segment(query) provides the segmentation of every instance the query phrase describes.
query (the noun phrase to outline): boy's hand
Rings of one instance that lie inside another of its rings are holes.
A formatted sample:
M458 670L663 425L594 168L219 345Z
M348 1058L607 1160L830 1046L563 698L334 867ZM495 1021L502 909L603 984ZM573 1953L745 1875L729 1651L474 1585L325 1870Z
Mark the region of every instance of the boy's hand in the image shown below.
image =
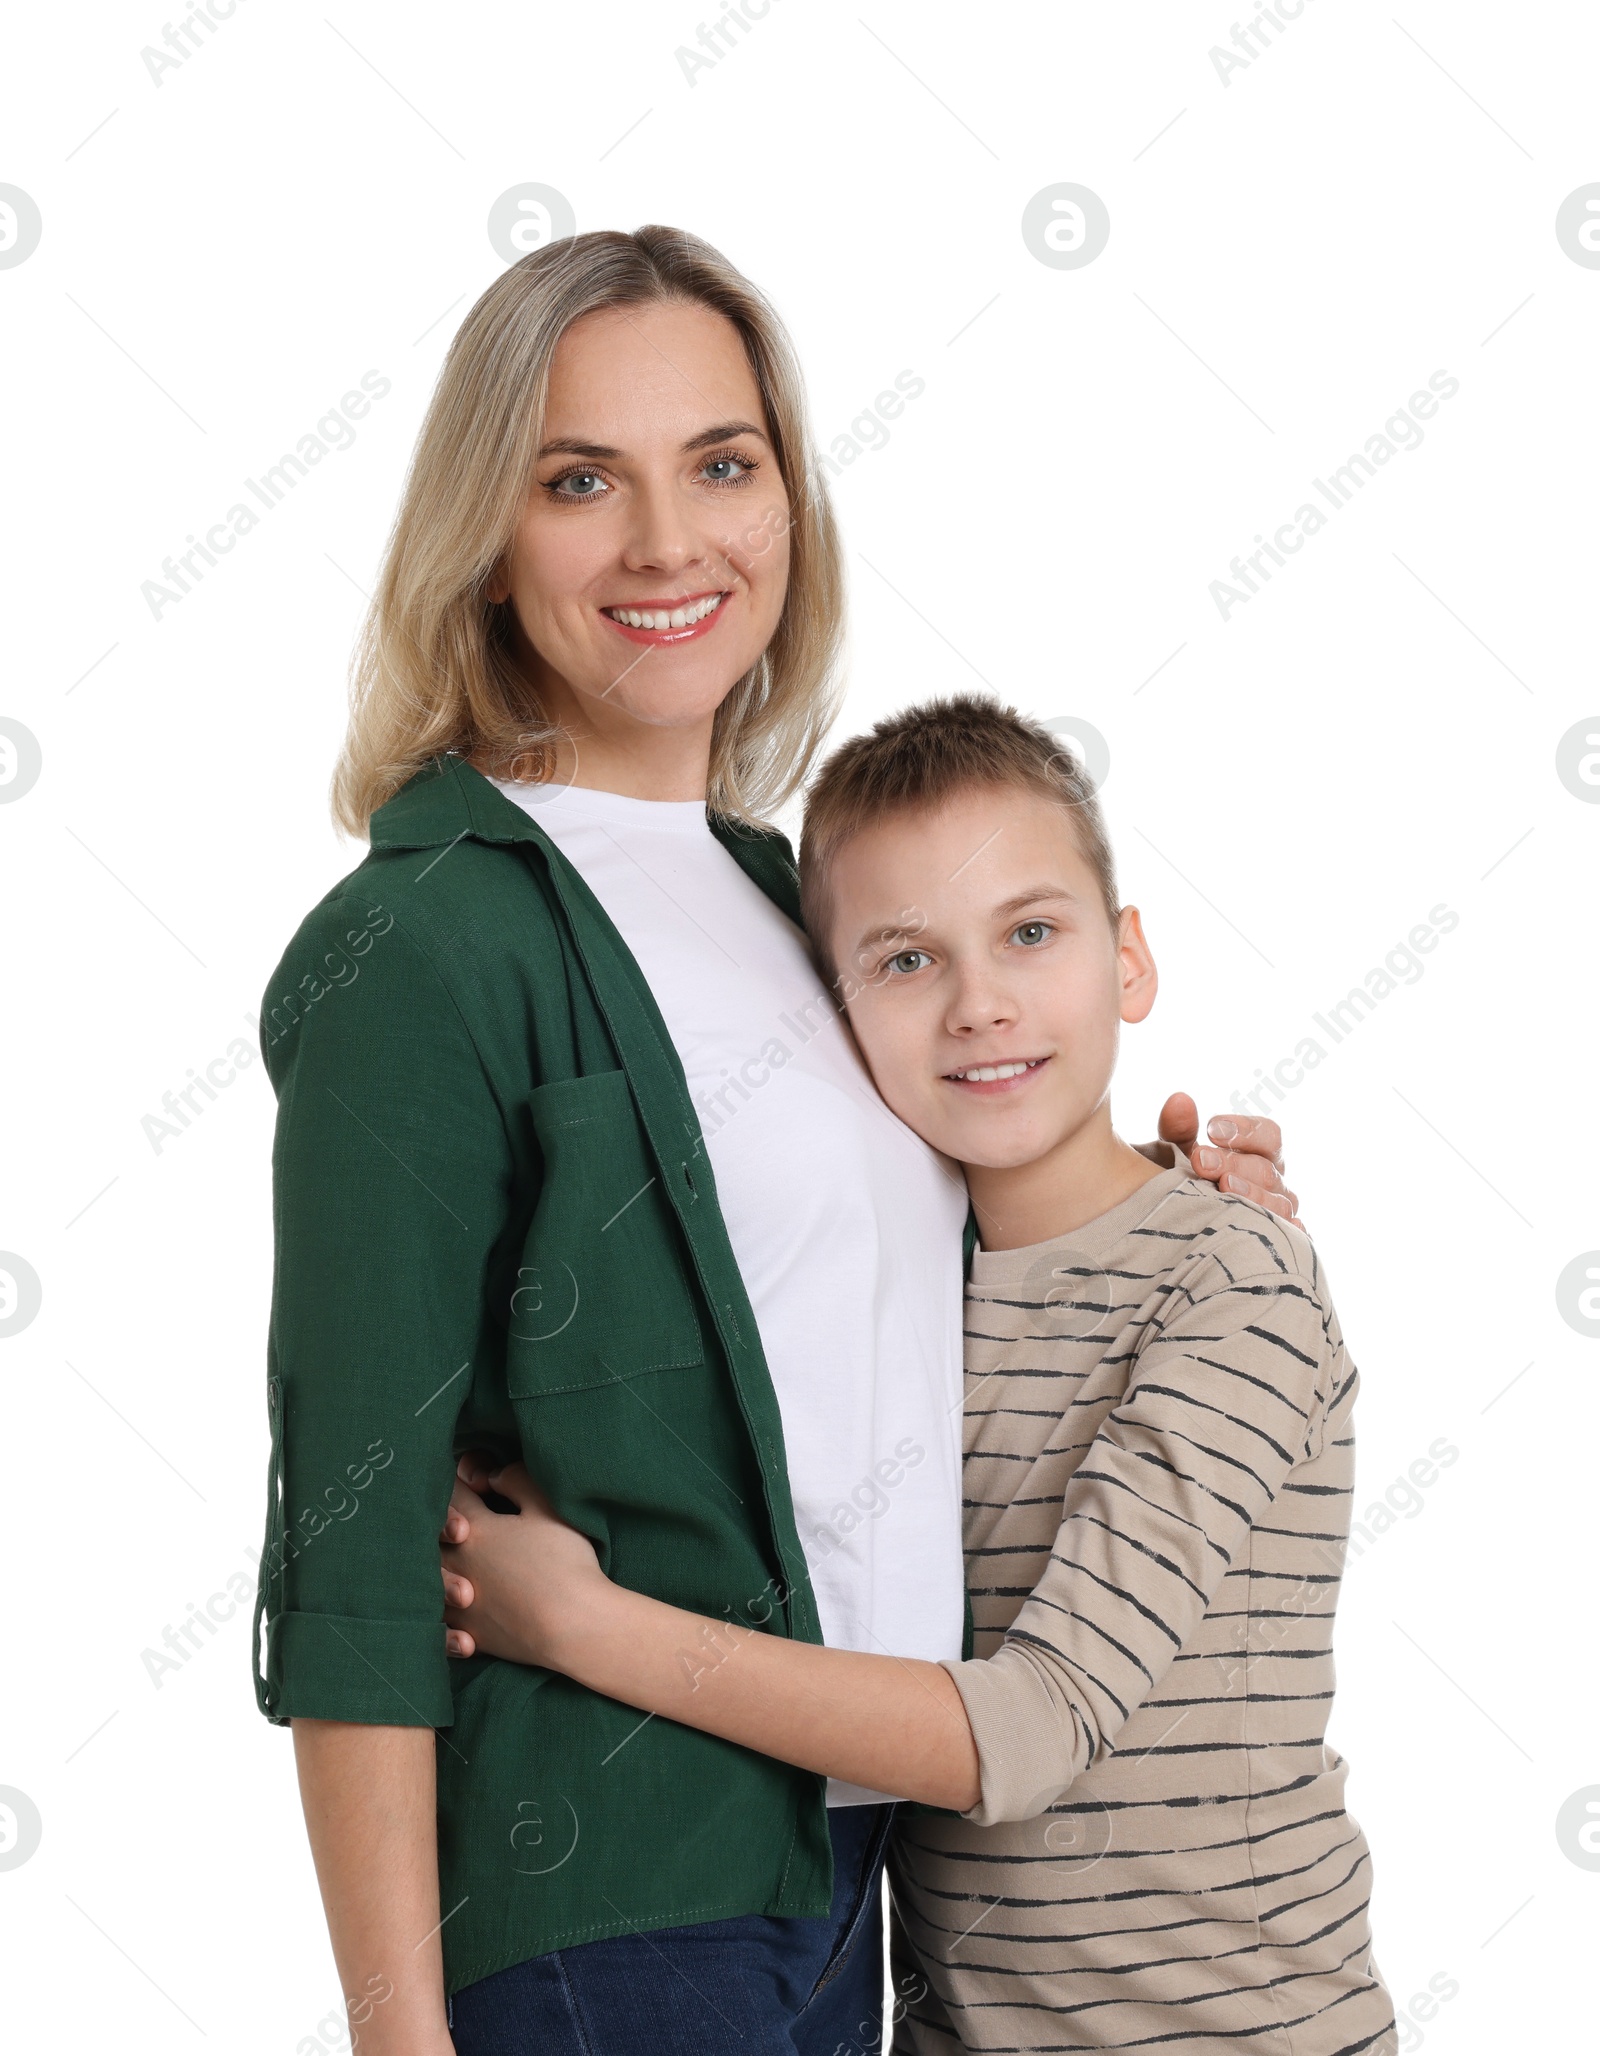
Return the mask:
M1180 1147L1188 1157L1196 1176L1215 1181L1220 1189L1247 1198L1301 1227L1297 1196L1285 1186L1282 1177L1281 1132L1277 1123L1269 1119L1228 1115L1211 1118L1206 1126L1210 1145L1198 1145L1198 1112L1193 1098L1180 1092L1171 1096L1161 1110L1158 1126L1160 1139Z
M458 1657L486 1654L559 1669L562 1641L576 1624L591 1620L610 1587L589 1540L557 1517L521 1463L491 1471L479 1457L462 1456L441 1542L441 1568L446 1600L447 1654ZM516 1505L514 1514L497 1514L479 1494L488 1489Z

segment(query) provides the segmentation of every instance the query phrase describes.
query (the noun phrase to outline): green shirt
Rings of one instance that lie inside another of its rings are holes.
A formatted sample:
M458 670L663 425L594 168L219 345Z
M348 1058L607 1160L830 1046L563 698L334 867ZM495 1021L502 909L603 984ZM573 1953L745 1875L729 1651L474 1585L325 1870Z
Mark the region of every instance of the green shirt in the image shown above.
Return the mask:
M445 1657L438 1543L460 1451L473 1446L521 1456L562 1517L591 1537L609 1576L675 1605L817 1643L818 1614L794 1524L778 1403L724 1222L680 1061L637 965L583 880L530 816L461 759L439 757L372 817L370 854L301 924L263 998L262 1049L279 1103L273 1156L275 1260L268 1362L272 1454L257 1616L257 1698L264 1714L435 1728L446 1990L557 1947L626 1932L746 1914L823 1915L831 1901L831 1853L820 1777L602 1697L557 1674L490 1658ZM714 833L785 913L799 919L794 861L784 838L710 817Z

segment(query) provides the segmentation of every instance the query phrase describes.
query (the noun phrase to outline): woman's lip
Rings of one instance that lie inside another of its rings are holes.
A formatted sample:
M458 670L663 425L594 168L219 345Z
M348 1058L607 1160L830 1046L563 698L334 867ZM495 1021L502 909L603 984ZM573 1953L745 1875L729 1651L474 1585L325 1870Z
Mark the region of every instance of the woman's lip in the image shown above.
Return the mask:
M646 645L675 645L697 638L709 632L728 610L732 594L725 594L720 604L696 622L679 629L651 630L636 628L616 620L612 614L602 609L601 616L617 631L634 642ZM697 599L711 597L709 593L687 596L665 603L658 602L648 611L665 611L691 604ZM634 606L630 603L630 611L647 611L643 605Z
M997 1061L1027 1061L1032 1068L1008 1078L985 1081L972 1080L948 1074L943 1075L942 1081L968 1094L978 1096L998 1096L1013 1092L1028 1085L1040 1075L1051 1058L1047 1056L1029 1060L1007 1059ZM983 1068L984 1066L963 1066L962 1068Z

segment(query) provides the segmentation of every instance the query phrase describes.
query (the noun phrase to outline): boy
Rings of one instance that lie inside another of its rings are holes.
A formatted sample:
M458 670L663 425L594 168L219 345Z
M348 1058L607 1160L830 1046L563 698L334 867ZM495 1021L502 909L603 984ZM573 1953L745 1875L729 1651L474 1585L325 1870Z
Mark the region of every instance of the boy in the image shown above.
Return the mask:
M551 1519L520 1468L493 1477L522 1513L498 1520L465 1485L458 1493L445 1574L453 1645L545 1664L613 1697L855 1784L925 1802L901 1815L891 1864L906 2009L897 2049L1240 2048L1322 2056L1394 2049L1394 2014L1371 1957L1367 1845L1341 1804L1346 1766L1323 1740L1333 1681L1330 1635L1352 1483L1351 1409L1357 1384L1316 1257L1305 1237L1259 1207L1150 1162L1114 1134L1108 1096L1120 1026L1150 1013L1157 977L1136 908L1121 908L1095 793L1047 731L990 701L962 697L898 715L834 754L809 796L801 862L806 923L888 1109L965 1170L978 1237L968 1284L964 1518L974 1653L942 1665L805 1645L684 1613L609 1583L586 1539Z

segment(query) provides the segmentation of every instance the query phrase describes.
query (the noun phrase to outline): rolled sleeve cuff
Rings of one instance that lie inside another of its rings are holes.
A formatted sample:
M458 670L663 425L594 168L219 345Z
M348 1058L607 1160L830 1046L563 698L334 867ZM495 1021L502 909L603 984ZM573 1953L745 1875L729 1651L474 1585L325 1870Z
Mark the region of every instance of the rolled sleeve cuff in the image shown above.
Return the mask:
M367 1724L448 1727L454 1718L443 1622L390 1621L291 1611L275 1616L267 1623L265 1712L274 1725L296 1718L323 1719Z
M961 1817L984 1826L1033 1818L1053 1802L1084 1766L1077 1760L1078 1722L1064 1709L1026 1648L1009 1642L985 1659L942 1662L959 1691L979 1754L981 1800Z

